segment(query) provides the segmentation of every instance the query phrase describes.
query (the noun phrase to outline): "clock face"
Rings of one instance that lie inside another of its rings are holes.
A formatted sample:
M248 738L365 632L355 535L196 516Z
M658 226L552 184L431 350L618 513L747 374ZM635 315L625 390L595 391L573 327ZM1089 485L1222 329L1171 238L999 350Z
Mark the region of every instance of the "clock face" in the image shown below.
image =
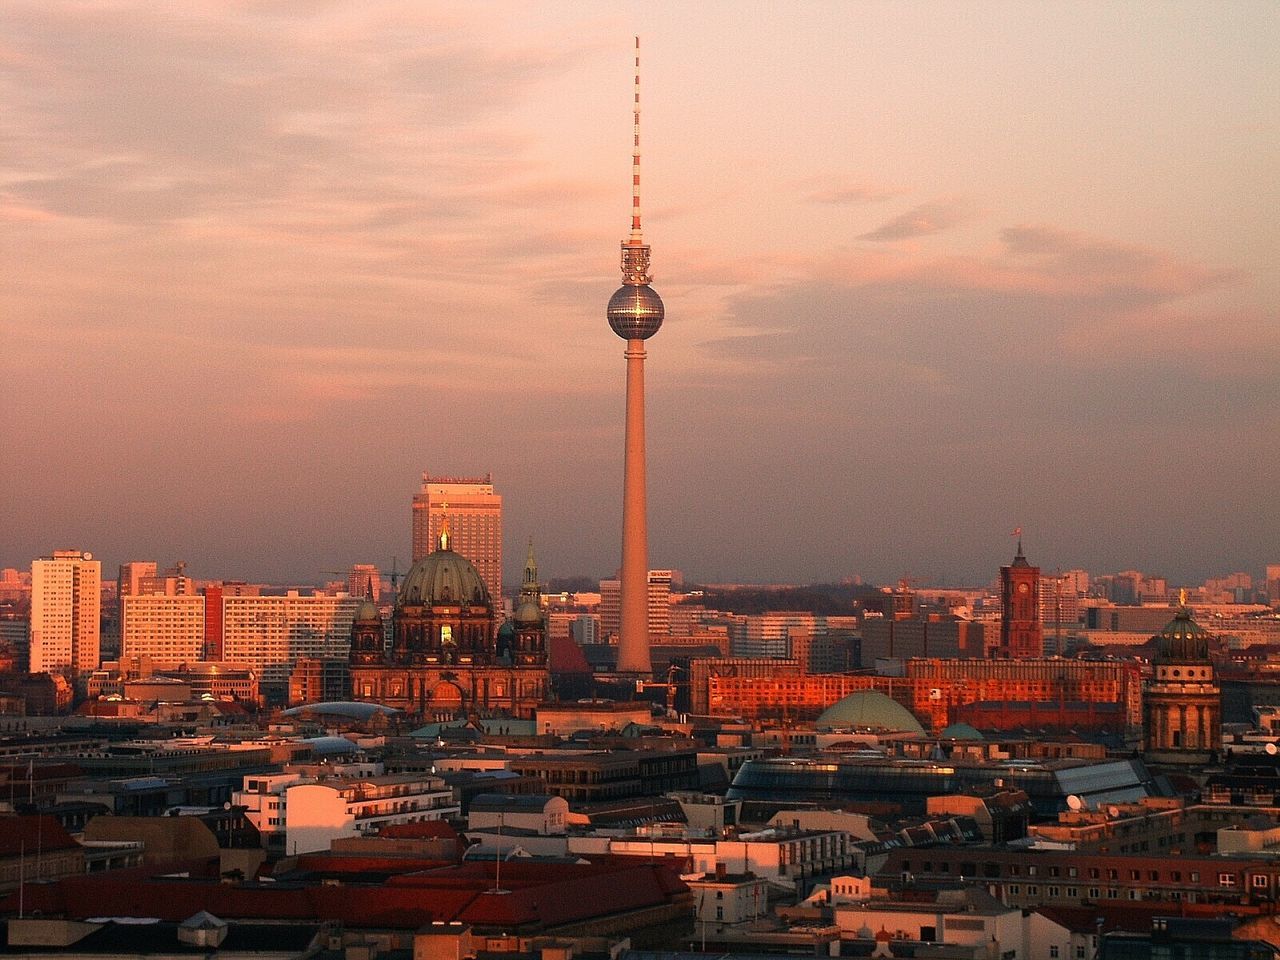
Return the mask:
M1018 593L1026 595L1029 591L1029 585L1024 582L1019 584L1018 589Z

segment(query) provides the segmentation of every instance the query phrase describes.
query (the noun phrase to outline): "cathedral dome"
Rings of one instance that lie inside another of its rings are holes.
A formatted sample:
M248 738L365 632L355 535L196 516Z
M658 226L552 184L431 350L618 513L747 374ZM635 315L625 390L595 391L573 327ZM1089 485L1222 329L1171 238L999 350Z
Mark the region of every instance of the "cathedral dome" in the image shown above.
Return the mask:
M607 308L607 316L611 327L618 336L627 340L646 339L654 335L661 326L665 313L664 306L659 295L646 284L641 285L627 284L619 288L610 298Z
M398 593L397 606L474 605L491 606L491 600L483 580L474 565L463 556L445 547L417 560L405 576Z
M537 604L530 601L527 601L520 604L514 615L514 620L519 624L523 626L531 626L540 624L542 620L542 614L540 609Z
M1199 624L1194 621L1190 610L1184 607L1178 610L1173 620L1168 623L1157 636L1157 659L1165 661L1205 661L1209 660L1208 633Z

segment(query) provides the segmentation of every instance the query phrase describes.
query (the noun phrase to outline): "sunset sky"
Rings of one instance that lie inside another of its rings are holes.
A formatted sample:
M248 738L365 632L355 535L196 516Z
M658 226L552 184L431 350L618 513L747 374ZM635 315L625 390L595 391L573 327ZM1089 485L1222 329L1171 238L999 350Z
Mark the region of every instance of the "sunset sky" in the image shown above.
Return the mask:
M1141 569L1182 582L1280 561L1280 4L1260 2L1106 3L715 2L577 3L6 1L0 8L0 566L23 566L58 547L89 549L106 561L187 559L193 575L311 582L355 561L407 564L411 500L422 472L491 472L504 499L508 570L533 536L544 576L612 574L619 560L624 348L603 319L629 217L632 34L642 35L645 233L668 320L648 347L650 562L700 580L989 580L1012 552L1009 530L1022 526L1029 558L1045 568Z

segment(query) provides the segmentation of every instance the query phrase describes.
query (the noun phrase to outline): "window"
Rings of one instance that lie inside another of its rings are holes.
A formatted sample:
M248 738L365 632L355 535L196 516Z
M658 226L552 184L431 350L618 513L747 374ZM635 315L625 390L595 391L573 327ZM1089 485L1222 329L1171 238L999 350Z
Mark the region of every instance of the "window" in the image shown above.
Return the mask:
M1268 885L1268 876L1260 874L1256 874L1251 877L1252 886L1255 888L1266 888Z
M1235 885L1235 874L1223 872L1218 874L1218 885L1221 887L1231 887Z
M1049 950L1049 957L1055 960L1060 956L1059 951L1059 945L1050 945Z
M1198 872L1190 872L1190 883L1200 883L1200 876Z
M1090 887L1088 891L1088 896L1090 900L1095 901L1101 898L1100 888L1094 887Z

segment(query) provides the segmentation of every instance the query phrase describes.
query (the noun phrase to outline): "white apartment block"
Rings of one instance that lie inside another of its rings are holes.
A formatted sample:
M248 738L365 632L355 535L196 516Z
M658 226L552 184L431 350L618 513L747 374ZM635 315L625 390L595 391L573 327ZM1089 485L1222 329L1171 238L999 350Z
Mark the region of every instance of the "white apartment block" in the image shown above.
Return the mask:
M336 596L299 595L296 590L285 596L223 596L223 659L248 665L255 669L262 683L286 683L293 667L300 658L344 659L348 658L351 624L359 599L344 594Z
M30 633L30 671L35 672L53 672L69 669L76 673L89 673L99 666L100 645L101 564L88 553L56 550L52 556L33 561Z
M331 778L294 784L284 791L285 852L290 855L329 849L335 839L377 833L383 826L443 819L460 815L460 807L453 797L452 791L441 778L417 773L361 778Z
M205 636L205 598L200 595L183 595L144 594L121 597L121 656L147 656L161 662L179 663L203 660Z

